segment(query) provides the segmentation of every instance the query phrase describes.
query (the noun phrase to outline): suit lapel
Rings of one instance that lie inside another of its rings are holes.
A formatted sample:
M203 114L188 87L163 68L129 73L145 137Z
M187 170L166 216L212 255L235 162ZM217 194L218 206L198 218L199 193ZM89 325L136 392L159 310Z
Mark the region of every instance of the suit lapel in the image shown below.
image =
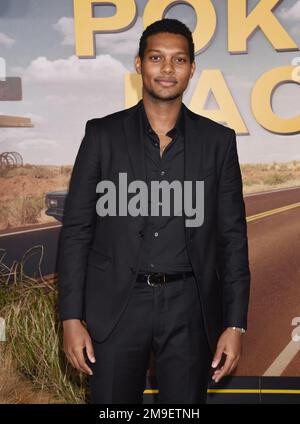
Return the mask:
M129 110L129 116L125 117L123 123L125 135L130 162L133 174L135 180L141 180L146 181L146 168L145 159L144 144L142 141L142 130L139 113L138 106L139 103Z
M185 123L185 143L184 166L185 170L184 175L184 181L196 181L198 174L198 170L203 167L203 145L204 147L203 140L204 133L199 127L199 121L197 115L192 112L183 104L184 109Z
M200 169L203 169L204 163L204 146L205 134L204 127L200 128L200 121L197 115L190 111L184 104L185 126L185 140L184 169L184 181L192 181L192 204L195 205L195 197L196 195L195 182L198 178ZM186 236L188 240L195 230L195 227L185 227ZM183 212L184 220L192 218L185 214L185 209L183 204Z

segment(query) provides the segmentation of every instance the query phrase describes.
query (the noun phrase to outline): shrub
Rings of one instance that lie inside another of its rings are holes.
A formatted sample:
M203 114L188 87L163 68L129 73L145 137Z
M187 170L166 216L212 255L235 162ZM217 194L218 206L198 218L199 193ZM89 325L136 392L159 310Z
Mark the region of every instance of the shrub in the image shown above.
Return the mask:
M24 278L15 284L0 284L0 316L4 318L6 323L6 333L7 341L0 346L5 356L10 355L18 371L30 379L36 388L47 391L61 402L66 403L85 403L88 394L87 379L86 375L75 370L68 362L62 350L62 327L58 317L56 308L57 300L57 290L53 285L40 283Z

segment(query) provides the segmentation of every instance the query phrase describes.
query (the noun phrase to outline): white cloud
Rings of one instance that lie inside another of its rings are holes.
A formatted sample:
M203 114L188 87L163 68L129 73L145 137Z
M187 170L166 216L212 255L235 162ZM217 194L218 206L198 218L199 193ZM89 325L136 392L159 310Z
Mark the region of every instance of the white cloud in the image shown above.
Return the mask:
M11 67L12 71L19 74L26 81L31 81L45 83L61 83L65 84L80 83L90 84L91 82L100 84L103 80L107 81L108 75L111 80L117 75L123 75L127 70L121 62L113 58L109 55L100 55L93 59L79 59L77 56L73 55L66 59L59 59L52 61L43 56L39 57L31 62L31 63L27 68L17 67Z
M138 17L133 27L126 30L126 37L124 32L113 33L105 34L96 34L96 47L98 52L109 52L113 55L118 55L135 56L138 51L138 42L141 35L144 29L143 26L143 22L141 17Z
M6 47L11 47L15 42L16 41L5 34L4 33L0 33L0 45L2 45Z
M37 124L41 124L46 122L47 120L46 118L40 115L29 112L25 112L27 113L23 113L24 118L25 117L29 117L34 125Z
M295 21L299 22L300 18L300 0L297 0L295 4L294 4L289 8L282 8L282 9L279 14L279 16L286 20Z
M38 149L42 150L46 149L47 150L50 148L59 147L59 144L55 141L50 139L44 138L40 138L36 137L38 138L33 138L25 140L15 143L16 148L24 151L25 150L31 150Z
M53 28L57 31L63 36L62 45L66 45L73 46L75 42L74 20L73 18L67 17L63 17L59 19L57 23L53 25Z
M75 102L74 103L78 101L78 96L70 94L67 98L66 96L62 97L61 95L55 94L50 94L45 96L45 100L47 103L57 105L55 106L69 104L73 102Z
M107 53L111 55L135 55L138 50L138 41L143 31L143 22L141 17L138 17L133 26L124 31L113 33L101 33L96 34L96 51L102 54ZM61 17L56 24L53 25L54 29L62 35L62 45L75 46L74 23L74 18Z
M2 128L1 134L0 145L1 151L17 151L28 164L29 162L36 163L41 163L45 157L47 162L48 157L51 152L57 152L61 144L53 138L51 138L51 134L44 131L40 131L35 128Z
M7 114L26 116L30 116L35 128L14 128L2 129L0 135L0 147L2 151L17 151L23 156L25 163L73 164L81 140L84 133L85 124L88 119L104 116L124 108L124 74L128 71L122 63L109 55L102 55L92 59L79 59L74 56L64 59L50 60L44 57L37 58L25 67L14 68L22 78L24 91L27 101L33 103L29 106L24 108L24 102L18 102L19 109L15 109L18 105L10 103L5 105L1 104L1 109Z

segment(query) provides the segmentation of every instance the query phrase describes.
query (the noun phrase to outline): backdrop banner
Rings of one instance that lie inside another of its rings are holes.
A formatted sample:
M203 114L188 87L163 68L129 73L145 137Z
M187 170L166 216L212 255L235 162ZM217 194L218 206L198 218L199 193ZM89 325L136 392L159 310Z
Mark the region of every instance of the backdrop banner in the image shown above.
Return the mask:
M243 191L247 214L251 276L251 293L247 332L244 343L243 355L233 376L210 387L209 402L235 402L247 399L254 403L262 402L265 395L290 394L289 401L300 403L300 209L300 0L161 0L114 0L110 1L74 0L1 0L0 7L0 324L0 349L7 354L2 365L3 377L9 385L8 374L19 373L17 378L38 380L32 361L30 365L17 343L41 346L49 340L36 339L34 320L39 319L34 314L47 300L44 295L56 296L58 241L71 172L84 132L87 120L104 116L135 105L142 97L142 79L136 72L134 62L142 32L150 23L163 18L176 18L185 23L194 34L196 71L183 97L184 104L194 112L236 130L238 152L243 180ZM11 296L10 290L16 285L28 289L21 296L24 303L30 287L43 286L40 302L18 308L18 296ZM153 363L149 368L145 402L155 401L155 367ZM57 390L54 402L84 402L81 390L70 399ZM59 374L47 378L56 380L59 387L63 387L63 373L72 372L67 368ZM3 387L0 374L0 403L7 403L7 392ZM38 389L47 388L47 396L52 397L51 386L41 384ZM28 324L30 329L30 338L22 340ZM30 321L22 313L28 307Z

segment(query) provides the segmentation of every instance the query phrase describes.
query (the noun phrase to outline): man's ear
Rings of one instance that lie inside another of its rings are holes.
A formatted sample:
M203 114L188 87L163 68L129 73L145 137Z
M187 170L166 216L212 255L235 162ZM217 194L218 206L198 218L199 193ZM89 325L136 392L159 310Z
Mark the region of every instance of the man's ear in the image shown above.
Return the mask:
M191 80L193 76L195 71L196 66L195 62L193 62L192 67L190 78Z
M136 56L135 59L135 68L137 73L140 74L141 74L141 60L139 56Z

